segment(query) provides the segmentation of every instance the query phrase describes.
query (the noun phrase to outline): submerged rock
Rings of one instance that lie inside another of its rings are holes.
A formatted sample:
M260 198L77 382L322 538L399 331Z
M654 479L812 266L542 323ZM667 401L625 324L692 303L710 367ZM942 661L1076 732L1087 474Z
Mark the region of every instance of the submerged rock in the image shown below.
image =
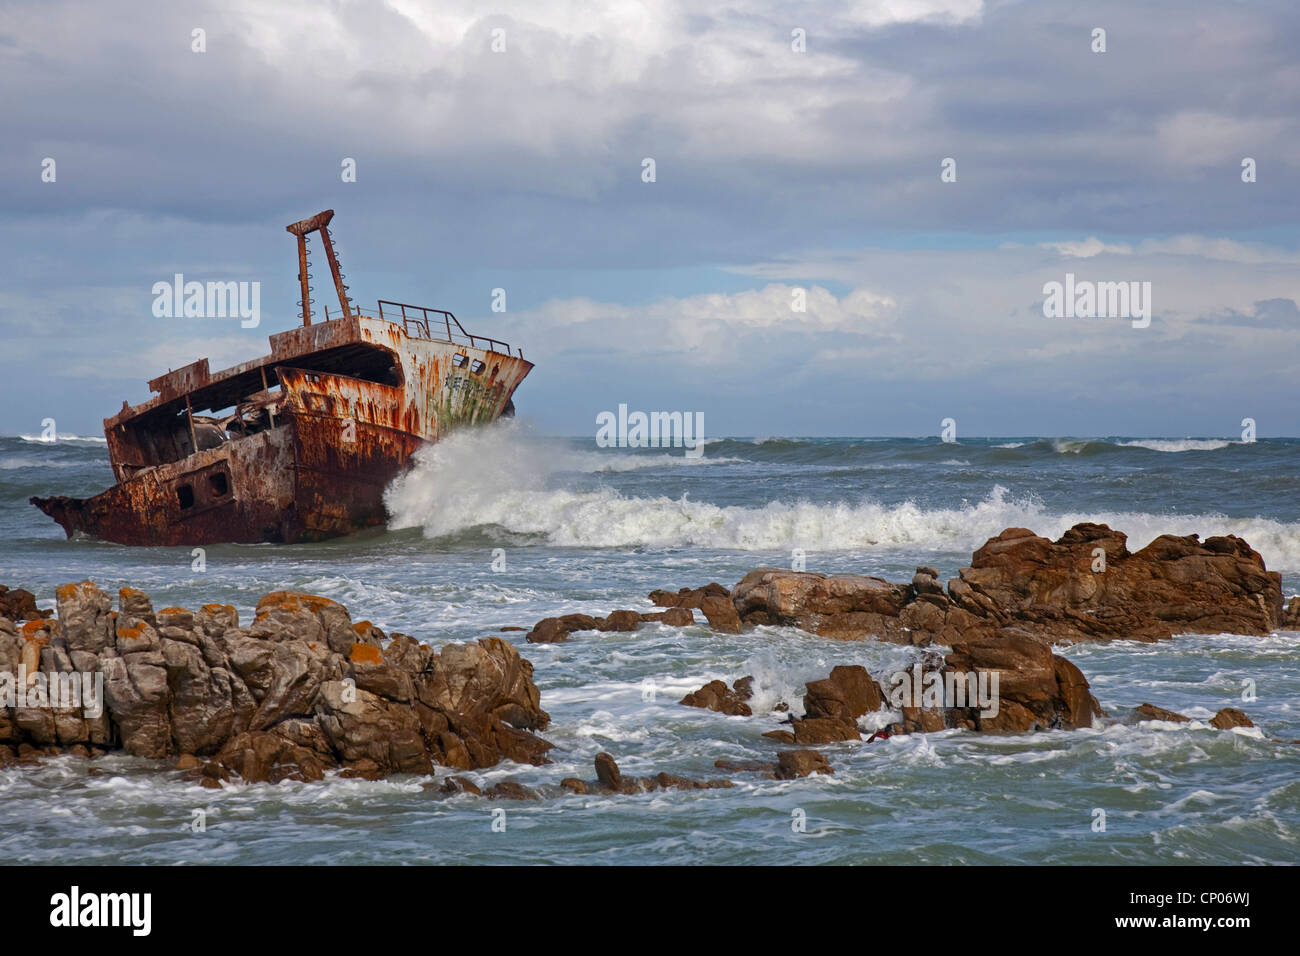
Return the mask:
M525 637L529 643L558 643L566 641L570 634L577 631L628 632L637 630L643 622L656 622L678 627L689 626L695 623L692 611L684 607L673 607L666 611L642 613L631 610L617 610L602 618L581 614L573 614L541 619Z
M1191 719L1181 714L1164 709L1144 702L1134 709L1134 715L1142 720L1149 720L1182 723L1188 723Z
M719 779L700 781L665 772L653 776L639 777L624 776L613 756L603 751L594 757L595 781L586 781L576 778L565 778L560 785L567 791L578 794L622 794L627 795L673 789L682 790L725 789L733 786L732 781Z

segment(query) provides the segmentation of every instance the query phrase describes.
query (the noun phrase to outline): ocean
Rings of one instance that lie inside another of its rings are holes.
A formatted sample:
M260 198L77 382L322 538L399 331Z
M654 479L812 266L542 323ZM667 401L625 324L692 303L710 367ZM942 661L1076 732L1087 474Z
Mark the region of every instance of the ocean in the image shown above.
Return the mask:
M1015 525L1054 537L1078 521L1099 521L1128 534L1131 551L1162 533L1242 536L1281 574L1287 597L1300 591L1300 439L1130 438L753 438L712 439L699 459L675 449L601 449L592 440L542 437L518 420L455 436L427 450L388 491L390 526L323 544L207 547L199 571L190 548L132 548L91 540L72 540L27 502L28 495L93 495L113 483L102 439L0 437L0 583L31 590L49 608L57 585L89 578L111 593L128 584L150 593L156 606L233 603L246 623L262 594L288 587L344 602L354 616L436 645L496 634L515 641L533 665L555 748L546 767L505 765L467 775L485 784L508 778L532 786L592 775L593 755L608 750L626 773L732 778L734 789L621 796L571 795L528 804L427 791L422 777L200 788L164 764L116 755L89 762L69 756L0 771L0 863L281 864L573 863L672 864L960 863L1300 863L1300 634L1183 636L1155 645L1125 642L1065 647L1113 718L1089 730L1000 737L951 731L824 747L835 774L781 782L715 770L714 760L773 760L777 746L760 734L780 726L779 700L799 706L804 682L855 662L877 675L905 666L916 651L883 643L832 641L778 626L732 635L647 624L632 633L581 634L560 645L533 645L502 629L562 613L649 610L648 591L737 581L756 566L789 566L799 551L810 571L862 573L909 581L916 565L934 565L946 581L988 537ZM736 718L678 705L680 697L710 680L755 676L754 718ZM1144 701L1186 714L1194 723L1127 725L1117 718ZM1218 732L1204 722L1224 705L1245 709L1258 729ZM505 809L506 828L493 827L493 809ZM1256 700L1242 701L1245 681L1253 681Z

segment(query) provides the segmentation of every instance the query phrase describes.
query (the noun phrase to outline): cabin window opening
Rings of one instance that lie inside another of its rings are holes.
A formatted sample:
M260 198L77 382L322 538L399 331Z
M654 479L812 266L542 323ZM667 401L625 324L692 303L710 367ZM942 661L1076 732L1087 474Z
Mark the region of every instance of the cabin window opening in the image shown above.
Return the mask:
M452 363L454 367L459 368L464 367L468 360L466 355L458 353L453 354Z
M195 498L193 487L189 484L182 484L177 487L176 492L179 505L182 510L188 509L194 506Z
M223 497L229 493L229 484L227 475L224 472L219 471L211 473L208 477L209 490L212 497L217 498Z
M474 360L471 364L471 372L476 375L481 374L486 367L485 363L480 360Z

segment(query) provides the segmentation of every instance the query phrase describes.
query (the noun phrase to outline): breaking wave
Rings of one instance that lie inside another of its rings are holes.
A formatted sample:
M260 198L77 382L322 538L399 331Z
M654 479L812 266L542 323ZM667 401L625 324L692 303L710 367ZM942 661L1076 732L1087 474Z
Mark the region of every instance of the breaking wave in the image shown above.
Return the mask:
M802 500L726 506L682 498L630 496L609 488L578 490L552 486L547 479L557 472L603 467L608 456L586 453L560 454L507 428L455 435L419 453L414 468L396 480L385 493L392 529L420 528L428 539L452 538L482 528L538 538L553 546L613 548L690 546L740 551L908 549L917 552L970 552L1007 527L1025 527L1054 538L1081 520L1103 522L1128 534L1130 549L1140 548L1161 534L1238 534L1263 554L1270 569L1300 571L1300 525L1262 517L1236 518L1213 514L1157 514L1124 511L1062 512L1047 509L1034 497L1014 497L1001 485L993 485L981 500L960 502L951 507L924 507L911 501L889 504L866 500L827 503Z
M1243 444L1245 443L1219 439L1194 439L1172 440L1148 439L1146 440L1122 441L1117 444L1126 447L1138 447L1161 452L1208 451L1227 447L1233 444Z
M54 445L64 443L106 444L106 438L91 436L79 436L71 434L59 434L55 440L48 440L38 435L19 434L16 438L25 442L46 445Z

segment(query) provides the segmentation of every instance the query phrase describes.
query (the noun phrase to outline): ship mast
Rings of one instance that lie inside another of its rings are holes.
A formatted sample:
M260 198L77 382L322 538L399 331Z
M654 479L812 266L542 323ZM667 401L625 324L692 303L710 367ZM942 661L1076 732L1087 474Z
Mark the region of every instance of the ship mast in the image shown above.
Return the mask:
M307 234L318 231L321 235L336 291L344 318L351 316L350 301L330 235L328 226L335 212L331 209L285 227L286 231L296 236L298 244L299 276L302 297L301 301L303 326L311 326L311 294L307 239Z

